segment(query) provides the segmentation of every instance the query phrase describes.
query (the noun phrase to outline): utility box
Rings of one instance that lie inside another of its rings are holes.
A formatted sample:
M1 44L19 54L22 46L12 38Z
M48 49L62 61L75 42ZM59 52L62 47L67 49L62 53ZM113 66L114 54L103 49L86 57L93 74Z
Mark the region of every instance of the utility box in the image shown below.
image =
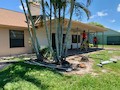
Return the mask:
M38 0L29 0L30 9L32 16L36 16L40 15L40 2L39 4Z

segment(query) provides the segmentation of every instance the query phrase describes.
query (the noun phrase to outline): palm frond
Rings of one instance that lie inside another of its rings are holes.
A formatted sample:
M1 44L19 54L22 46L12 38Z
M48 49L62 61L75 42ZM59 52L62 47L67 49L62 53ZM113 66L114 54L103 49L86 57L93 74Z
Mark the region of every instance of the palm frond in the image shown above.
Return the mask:
M75 7L78 9L82 9L86 14L88 18L89 20L89 18L91 15L91 14L87 7L85 7L85 5L83 3L75 2Z
M87 7L91 4L92 0L87 0L87 4L86 5Z

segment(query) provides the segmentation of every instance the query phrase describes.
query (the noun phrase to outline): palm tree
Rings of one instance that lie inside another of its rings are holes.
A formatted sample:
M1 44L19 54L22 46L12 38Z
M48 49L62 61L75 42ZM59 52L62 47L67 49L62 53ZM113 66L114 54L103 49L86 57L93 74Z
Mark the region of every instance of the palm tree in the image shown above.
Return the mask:
M75 9L80 9L84 10L88 18L89 18L90 14L90 11L86 8L90 5L91 1L92 0L87 0L87 5L85 6L81 3L77 2L74 0L53 0L52 4L53 2L54 14L55 20L56 34L56 49L57 57L58 61L63 61L61 60L65 59L67 51L67 43L69 36L69 35L71 28L71 23L74 10ZM65 40L64 45L62 42L63 38L63 34L62 34L64 26L64 21L65 17L66 7L67 5L65 4L70 4L70 15L68 25L66 30L66 34L65 34L66 36L64 42ZM61 13L61 9L63 12L63 17L62 19L63 23L62 25L60 24L61 20L61 15L62 17Z
M20 0L21 4L23 8L24 13L25 15L28 28L28 30L32 43L33 48L36 54L38 60L42 61L42 59L43 61L42 56L39 50L40 50L40 46L37 39L36 35L36 31L35 28L31 14L28 4L28 1L26 0L27 7L29 14L28 16L26 11L22 0ZM30 21L32 24L33 30L33 34L30 28ZM35 44L36 41L37 44ZM30 20L29 18L30 16Z
M43 21L45 27L47 39L48 40L48 44L51 54L53 54L52 41L51 34L52 26L51 22L52 24L51 19L51 15L50 18L50 30L48 29L47 24L46 17L45 8L45 4L44 0L41 0L41 3L43 15L43 19L44 23ZM50 2L50 8L51 6L50 11L50 16L52 12L52 6ZM47 3L47 2L46 1L46 3Z
M82 4L84 3L82 3L78 2L74 0L69 1L69 0L68 1L68 3L71 3L70 12L70 18L66 32L66 36L64 45L63 50L63 54L65 59L66 58L67 50L67 46L68 36L70 32L71 26L71 24L73 13L75 10L73 9L77 9L79 12L79 10L83 10L87 16L89 20L90 15L90 11L86 8L90 5L91 1L92 0L87 0L87 2L86 6ZM78 16L81 16L81 13L79 13ZM77 13L76 11L75 13Z
M56 53L54 54L55 60L56 62L61 63L63 59L64 60L66 59L67 51L68 40L71 28L72 20L73 13L77 13L79 17L80 16L82 15L77 11L83 10L86 14L89 20L90 12L87 7L90 5L91 1L92 0L87 0L87 1L86 5L83 5L83 3L78 2L75 0L49 0L49 3L48 0L44 1L46 0L36 0L41 4L43 16L43 19L46 32L48 43L50 50L52 53ZM68 24L66 29L65 40L64 40L65 42L63 43L63 35L64 23L66 15L66 11L68 10L69 7L69 19ZM52 45L52 40L51 36L52 30L52 22L54 22L54 26L56 31L55 39L56 43L56 50L53 50ZM35 31L36 31L34 25L31 15L29 8L28 0L26 0L26 2L28 10L28 14L30 15L30 19L32 24L32 28L34 29L34 35L36 36L36 32ZM50 16L50 29L48 28L47 23L48 21L46 19L47 13L49 17ZM54 15L54 20L51 19ZM46 6L50 8L49 9L47 8L46 7ZM36 42L37 42L37 38L36 38ZM75 12L76 11L78 12Z

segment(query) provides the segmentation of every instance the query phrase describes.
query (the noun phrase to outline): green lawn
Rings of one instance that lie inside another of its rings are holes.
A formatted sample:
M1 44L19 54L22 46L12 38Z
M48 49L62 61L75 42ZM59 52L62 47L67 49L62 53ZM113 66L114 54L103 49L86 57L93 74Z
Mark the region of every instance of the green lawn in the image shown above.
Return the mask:
M101 70L105 69L109 71L111 72L109 73L114 73L114 72L119 74L120 73L120 51L113 51L103 50L105 51L101 51L95 54L90 54L89 56L95 61L93 66L94 70L100 73L101 71ZM113 63L105 65L104 66L103 68L100 68L96 66L99 62L100 64L100 60L107 61L105 60L110 60L112 58L116 58L114 57L119 57L117 58L119 61L117 63Z
M104 45L104 48L109 48L116 49L120 49L120 45ZM102 45L97 45L100 47L102 47Z
M81 76L77 75L65 75L57 72L57 71L46 68L41 67L37 66L30 65L20 62L16 64L10 66L1 71L0 72L0 90L119 90L120 88L120 61L119 61L116 63L114 63L106 65L102 68L101 68L95 65L100 62L100 59L98 58L104 58L104 60L108 60L108 59L113 57L114 56L120 56L120 51L109 51L105 50L107 51L100 51L99 53L93 54L88 55L95 61L93 66L94 72L95 73L97 73L97 76L93 76L89 74ZM107 72L102 72L102 70L107 70ZM97 54L101 54L102 55L97 55Z

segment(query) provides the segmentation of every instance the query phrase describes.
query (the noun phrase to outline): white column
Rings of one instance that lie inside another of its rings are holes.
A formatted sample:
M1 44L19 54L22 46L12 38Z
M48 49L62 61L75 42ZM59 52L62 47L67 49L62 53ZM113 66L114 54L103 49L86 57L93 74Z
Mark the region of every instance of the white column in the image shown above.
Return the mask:
M77 28L77 50L78 48L78 26Z

